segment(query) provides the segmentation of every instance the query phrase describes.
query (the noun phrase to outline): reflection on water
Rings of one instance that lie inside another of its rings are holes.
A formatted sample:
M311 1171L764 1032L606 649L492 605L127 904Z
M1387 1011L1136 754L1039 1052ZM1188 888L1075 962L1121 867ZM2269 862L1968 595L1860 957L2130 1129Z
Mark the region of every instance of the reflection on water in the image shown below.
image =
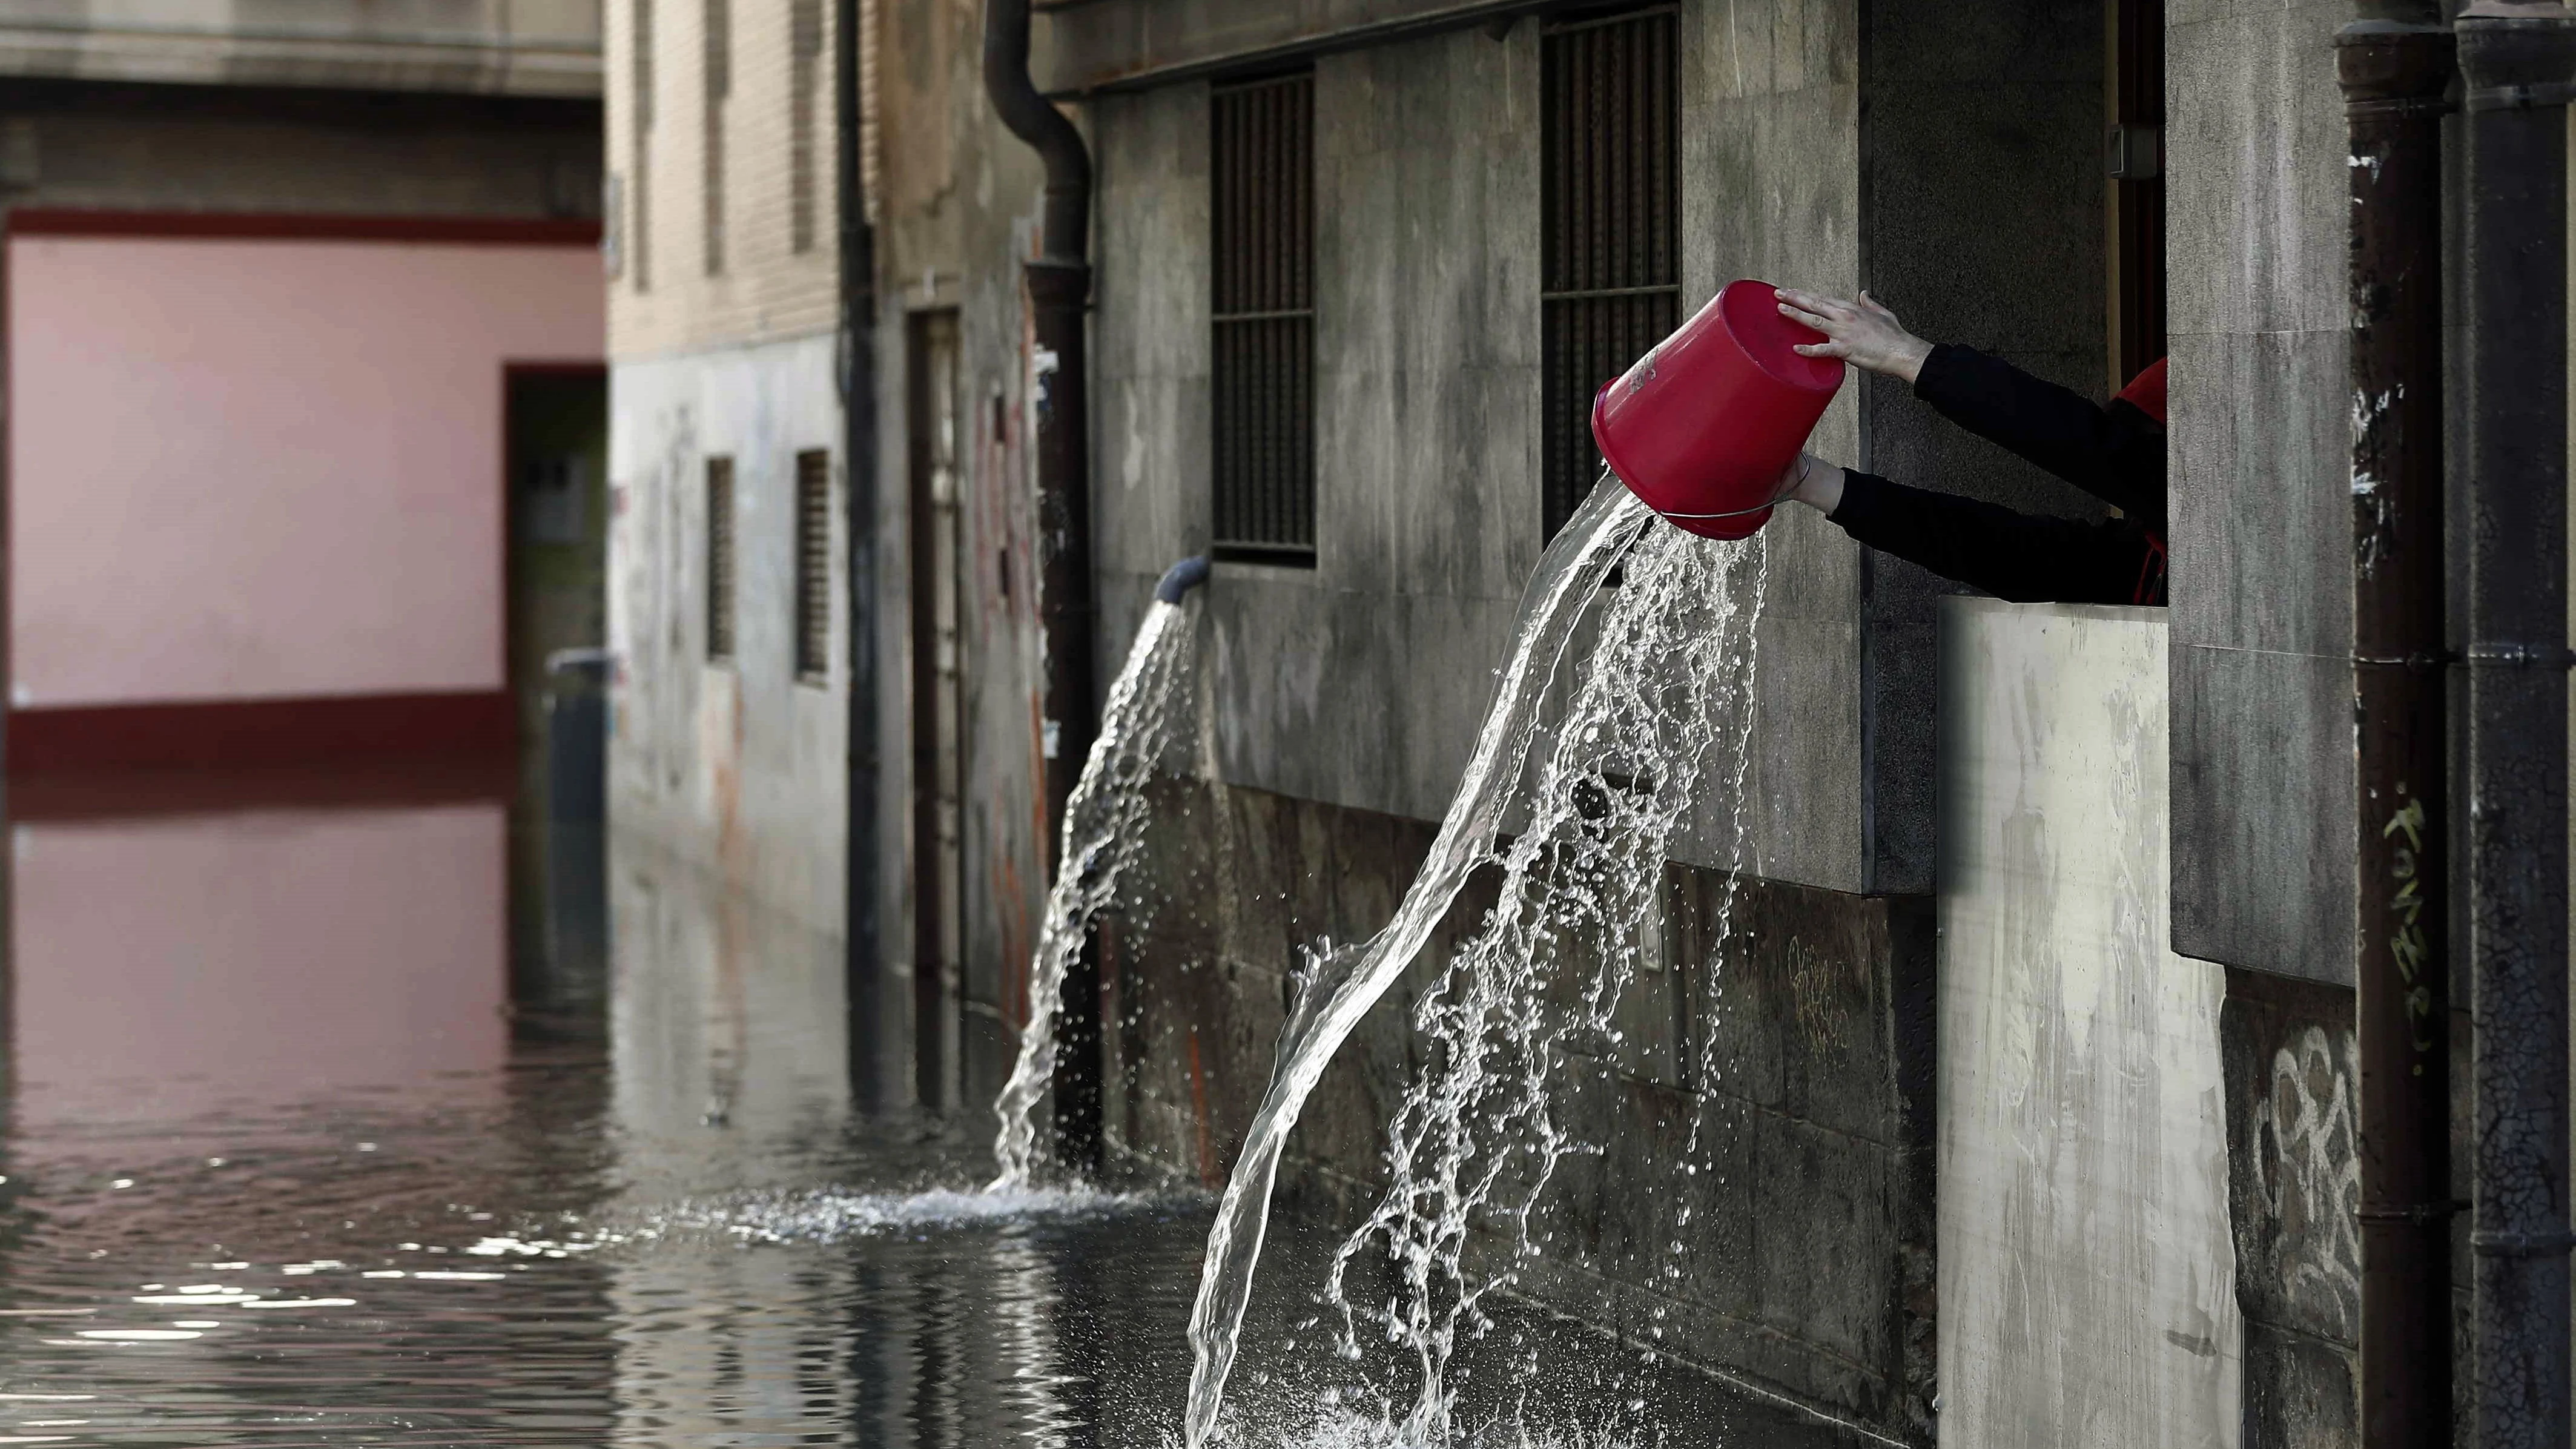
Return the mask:
M1208 1220L1203 1199L1151 1193L977 1194L990 1174L991 1119L950 1123L854 1111L850 1083L889 1075L852 1049L839 943L709 889L685 866L624 849L609 862L608 958L508 962L510 818L497 799L274 788L249 806L199 782L156 811L129 789L112 808L57 809L14 826L10 1067L0 1148L0 1443L215 1445L1164 1445L1177 1425L1189 1367L1183 1330ZM1294 1346L1312 1306L1286 1292L1255 1315L1246 1401L1266 1443L1375 1443L1332 1387L1338 1367L1323 1341ZM1637 1423L1638 1360L1578 1333L1545 1357L1608 1406L1589 1421ZM1623 1433L1584 1442L1781 1442L1687 1390L1653 1396L1674 1434ZM566 1004L606 1000L605 1022L568 1027ZM1503 1375L1490 1419L1530 1386Z

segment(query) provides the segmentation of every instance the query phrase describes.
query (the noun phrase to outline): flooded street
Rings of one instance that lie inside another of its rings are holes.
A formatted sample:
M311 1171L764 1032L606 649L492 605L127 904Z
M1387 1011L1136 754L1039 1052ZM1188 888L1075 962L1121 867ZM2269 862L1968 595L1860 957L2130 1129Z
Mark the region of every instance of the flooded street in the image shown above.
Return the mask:
M871 1077L849 1046L837 943L710 892L677 866L619 855L610 871L606 989L544 961L509 969L508 808L496 799L374 799L330 781L22 797L15 842L13 1070L0 1213L0 1443L211 1445L1161 1445L1177 1430L1190 1367L1184 1331L1210 1212L1199 1194L1038 1192L991 1197L990 1113L948 1124L856 1110L849 1083ZM1319 1250L1292 1234L1277 1300L1254 1312L1245 1386L1252 1442L1375 1442L1318 1333L1294 1351ZM1688 1387L1633 1399L1636 1357L1570 1330L1581 1356L1547 1355L1598 1403L1569 1421L1626 1425L1610 1442L1780 1442Z

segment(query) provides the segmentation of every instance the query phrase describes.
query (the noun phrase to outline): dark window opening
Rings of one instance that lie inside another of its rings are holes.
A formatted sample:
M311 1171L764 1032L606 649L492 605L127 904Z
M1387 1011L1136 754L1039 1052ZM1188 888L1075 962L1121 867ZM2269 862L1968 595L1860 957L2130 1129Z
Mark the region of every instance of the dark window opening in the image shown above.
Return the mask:
M1211 127L1213 332L1214 544L1219 556L1312 566L1316 544L1313 350L1313 78L1303 73L1219 86L1213 94Z
M631 115L633 155L626 189L630 204L631 234L626 248L635 291L649 291L651 138L655 112L654 0L633 0L631 13L632 79Z
M822 0L793 0L791 16L790 131L790 242L793 253L808 253L817 245L816 114L824 40Z
M2110 54L2106 154L2111 303L2108 321L2110 389L2115 392L2166 352L2163 141L2165 5L2162 0L2109 0Z
M736 593L734 463L731 457L713 457L706 459L706 653L711 662L730 662L735 656L735 597Z
M1599 389L1680 324L1680 250L1678 20L1670 4L1577 16L1549 24L1542 37L1542 514L1551 538L1587 496L1602 467L1590 430L1591 403Z
M830 455L824 450L808 450L795 455L795 670L799 681L817 684L827 682L830 670L829 647L831 635L830 550L832 492Z
M702 196L704 271L711 277L725 271L725 177L726 173L725 107L731 91L731 0L704 0L703 64L704 68L704 119Z

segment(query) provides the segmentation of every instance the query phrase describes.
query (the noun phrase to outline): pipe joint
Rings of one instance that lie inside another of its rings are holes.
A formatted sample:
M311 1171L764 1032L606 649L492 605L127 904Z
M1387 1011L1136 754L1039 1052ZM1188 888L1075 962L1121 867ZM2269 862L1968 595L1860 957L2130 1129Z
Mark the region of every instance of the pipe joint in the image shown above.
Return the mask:
M1192 590L1206 583L1211 574L1212 564L1210 557L1203 554L1184 559L1174 564L1162 577L1155 590L1156 601L1167 604L1178 604Z

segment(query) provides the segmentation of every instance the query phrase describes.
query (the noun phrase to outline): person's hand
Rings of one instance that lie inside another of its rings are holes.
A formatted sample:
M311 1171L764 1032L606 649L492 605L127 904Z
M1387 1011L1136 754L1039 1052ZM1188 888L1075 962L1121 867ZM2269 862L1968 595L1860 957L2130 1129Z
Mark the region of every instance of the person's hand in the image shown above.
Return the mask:
M1780 289L1775 292L1781 314L1826 335L1824 343L1797 345L1794 350L1804 356L1838 358L1863 369L1901 379L1911 386L1931 351L1931 344L1907 331L1894 314L1863 292L1858 303L1793 289Z
M1844 469L1804 452L1783 472L1774 502L1795 502L1807 505L1830 517L1841 501L1845 485Z

